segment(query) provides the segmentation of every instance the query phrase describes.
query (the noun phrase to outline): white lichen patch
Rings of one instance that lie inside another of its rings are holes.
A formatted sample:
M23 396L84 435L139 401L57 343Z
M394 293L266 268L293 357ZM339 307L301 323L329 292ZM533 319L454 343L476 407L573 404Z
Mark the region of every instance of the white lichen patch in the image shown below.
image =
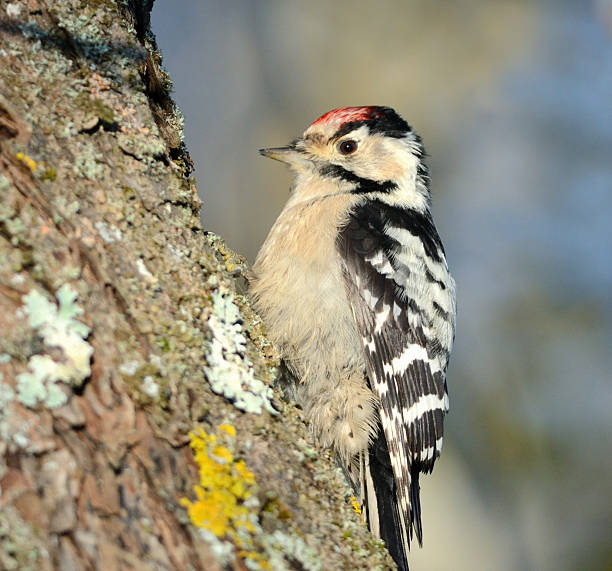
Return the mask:
M119 372L125 375L130 376L135 375L139 367L140 362L136 360L131 360L121 364L119 367Z
M19 273L20 274L14 274L11 279L11 284L15 286L19 286L24 284L25 282L25 278L23 274Z
M143 260L139 258L136 262L137 269L141 276L143 276L148 282L153 283L157 283L158 279L148 270Z
M242 328L240 313L231 293L219 291L212 294L213 310L208 322L213 338L208 342L207 365L203 367L205 373L214 392L227 397L238 409L248 412L260 414L264 408L272 414L277 414L271 403L273 394L271 388L255 377L253 366L246 354L247 341Z
M87 326L75 319L84 312L76 303L77 294L69 284L64 284L56 293L58 306L34 289L24 297L24 311L28 317L30 326L41 336L46 347L54 349L54 357L48 354L33 355L28 362L28 371L22 373L17 376L17 390L18 400L28 407L33 407L40 403L51 408L63 405L67 400L67 395L57 383L61 382L73 386L79 386L91 374L90 361L94 348L85 340L91 331ZM62 353L57 361L57 350Z
M216 559L223 567L235 562L234 545L230 542L221 540L215 536L215 534L204 528L200 528L198 531L203 538L208 544Z
M154 400L156 398L159 396L159 385L155 381L152 376L148 375L143 378L141 385L141 391Z
M9 18L16 18L20 16L22 7L19 2L13 2L6 5L6 13Z
M111 243L119 241L122 239L122 233L120 229L110 224L106 224L105 222L99 221L95 223L95 227L103 240L108 243Z

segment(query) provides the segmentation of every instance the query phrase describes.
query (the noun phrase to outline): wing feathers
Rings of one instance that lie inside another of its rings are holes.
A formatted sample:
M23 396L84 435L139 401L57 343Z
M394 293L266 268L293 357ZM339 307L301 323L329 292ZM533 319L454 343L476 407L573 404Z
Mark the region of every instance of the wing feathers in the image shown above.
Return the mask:
M422 539L419 491L419 472L430 472L441 451L443 439L443 417L448 408L445 373L454 327L454 288L445 264L443 250L430 217L413 211L396 209L382 203L374 205L369 201L356 209L340 232L337 247L342 258L347 295L363 345L367 371L372 389L381 401L380 416L395 481L401 533L405 550L409 549L409 539L415 533L420 543Z

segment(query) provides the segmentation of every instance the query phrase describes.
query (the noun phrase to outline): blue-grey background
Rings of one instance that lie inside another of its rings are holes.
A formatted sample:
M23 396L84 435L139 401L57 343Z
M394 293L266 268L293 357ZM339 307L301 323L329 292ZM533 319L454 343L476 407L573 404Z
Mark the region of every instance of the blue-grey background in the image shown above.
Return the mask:
M323 112L338 106L380 104L395 107L423 137L430 155L434 213L458 285L459 311L457 339L449 373L451 404L444 452L432 476L423 478L424 548L410 554L416 570L612 570L612 1L468 0L454 3L427 0L364 2L311 0L307 2L156 0L152 23L175 87L175 98L184 114L187 145L194 160L206 226L252 260L287 196L291 176L280 164L258 157L257 148L286 144Z

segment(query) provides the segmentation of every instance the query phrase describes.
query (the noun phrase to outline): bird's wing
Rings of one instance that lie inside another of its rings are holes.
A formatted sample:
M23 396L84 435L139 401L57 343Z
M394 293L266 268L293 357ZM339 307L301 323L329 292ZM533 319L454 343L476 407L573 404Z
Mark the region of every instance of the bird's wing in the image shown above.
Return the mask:
M449 348L441 351L441 344L435 331L438 321L429 313L436 312L435 296L428 290L433 286L426 251L432 244L413 248L405 246L411 241L393 239L392 223L402 232L415 223L409 210L384 219L378 204L376 209L364 205L353 212L339 234L337 249L342 259L347 295L361 339L371 388L380 400L380 416L394 478L402 541L407 549L414 530L418 540L422 542L418 476L420 472L430 472L442 448L443 418L448 408L445 374ZM442 247L432 222L427 231L435 247ZM412 230L421 243L425 237L418 228Z

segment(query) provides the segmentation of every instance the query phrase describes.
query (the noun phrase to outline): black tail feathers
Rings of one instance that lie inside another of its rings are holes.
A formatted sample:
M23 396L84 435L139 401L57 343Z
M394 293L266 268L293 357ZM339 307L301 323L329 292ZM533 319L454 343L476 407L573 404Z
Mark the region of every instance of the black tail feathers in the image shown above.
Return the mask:
M379 535L385 541L387 548L398 567L398 571L408 571L407 546L402 536L402 524L397 502L397 488L393 473L386 440L383 432L381 429L376 439L371 445L369 452L369 468L375 492L378 516ZM413 484L411 488L411 497L413 526L420 544L422 536L420 510L418 472L413 477Z

